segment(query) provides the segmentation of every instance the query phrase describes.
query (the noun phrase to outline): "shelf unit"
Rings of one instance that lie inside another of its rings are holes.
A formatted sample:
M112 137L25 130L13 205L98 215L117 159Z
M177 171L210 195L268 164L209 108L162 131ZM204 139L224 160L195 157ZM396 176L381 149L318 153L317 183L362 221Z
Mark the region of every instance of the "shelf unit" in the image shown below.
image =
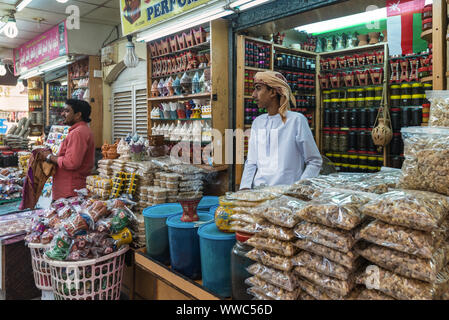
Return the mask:
M432 37L433 31L434 30L430 29L422 32L420 37L424 40L428 42L428 43L432 43Z
M30 136L41 136L44 131L44 118L43 120L44 112L44 90L43 79L38 76L37 77L29 78L28 81L28 91L29 119L31 118L30 129L31 127Z
M103 97L101 63L99 56L87 56L69 65L68 70L68 97L72 98L77 86L77 81L85 79L88 79L88 86L84 87L89 90L89 99L86 100L90 105L92 109L90 117L92 121L89 124L94 136L95 146L97 148L101 148L103 141ZM95 76L96 70L101 76Z
M45 122L46 126L57 125L62 125L63 121L61 113L65 106L65 101L68 97L67 92L68 89L67 86L57 85L51 82L46 84L46 117ZM52 121L50 118L56 119ZM63 89L55 89L57 88L61 88ZM52 114L55 117L51 117ZM56 91L59 90L60 92Z
M151 47L163 39L170 38L176 34L172 34L147 44L147 72L148 116L148 135L151 135L154 124L158 124L170 122L197 120L209 121L211 127L220 131L221 135L221 143L215 146L222 149L222 157L221 161L224 162L224 155L225 147L224 145L225 129L229 128L228 117L229 112L228 93L228 63L229 59L228 54L228 22L223 19L218 19L202 25L203 28L208 32L209 38L204 42L173 52L152 56ZM164 76L158 75L153 75L153 60L164 58L171 58L190 51L194 53L209 53L209 65L206 67L197 68L185 71L192 77L197 72L202 72L207 69L210 69L211 85L211 92L203 92L195 94L168 96L162 96L152 97L151 88L154 81L166 80L168 77L181 76L185 72L175 72ZM208 101L211 106L212 117L203 119L151 119L151 112L155 107L159 107L162 102L188 101L194 99L199 99ZM185 32L190 32L190 29L177 32L176 35L181 35ZM198 26L192 29L197 29Z
M245 78L251 82L253 77L245 77L246 72L261 72L269 70L277 71L286 74L286 72L301 72L305 70L301 69L288 69L276 66L274 62L276 53L298 56L314 60L317 69L318 67L318 54L314 52L293 49L282 46L269 41L264 40L242 35L237 35L237 67L236 90L236 128L244 131L251 128L251 124L245 123L245 101L253 98L245 90ZM270 50L270 63L269 68L260 68L246 65L245 56L246 52L245 45L247 41L256 43L262 45L269 46ZM235 167L235 179L234 183L237 187L240 183L243 172L243 164L236 164ZM242 159L242 152L245 159L247 151L236 148L236 155L237 163ZM302 93L298 96L316 96L318 84L316 74L314 80L315 89L312 93L304 94ZM313 114L310 126L312 128L316 127L316 121L315 110L316 106L314 105L312 110ZM249 137L244 136L245 145L245 150ZM311 69L305 69L306 72L315 73ZM252 84L249 85L252 93ZM297 106L291 106L292 109Z

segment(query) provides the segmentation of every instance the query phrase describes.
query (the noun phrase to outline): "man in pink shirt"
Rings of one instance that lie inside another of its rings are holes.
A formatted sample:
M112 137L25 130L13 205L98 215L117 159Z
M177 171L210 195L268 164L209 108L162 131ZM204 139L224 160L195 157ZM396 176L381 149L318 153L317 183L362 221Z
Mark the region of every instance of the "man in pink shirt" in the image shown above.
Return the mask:
M66 138L62 143L59 152L57 156L52 155L50 150L45 155L47 161L57 165L56 173L53 178L52 197L54 200L76 196L75 190L85 188L86 184L86 177L91 174L94 164L95 149L93 133L87 124L90 122L91 106L85 101L73 99L67 99L65 108L62 112L65 125L70 125L71 127Z

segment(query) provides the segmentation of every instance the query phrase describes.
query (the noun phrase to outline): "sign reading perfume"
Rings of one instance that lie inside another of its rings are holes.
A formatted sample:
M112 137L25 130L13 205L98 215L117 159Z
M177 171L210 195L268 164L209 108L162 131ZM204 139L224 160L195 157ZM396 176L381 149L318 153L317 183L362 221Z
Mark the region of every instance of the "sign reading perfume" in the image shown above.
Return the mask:
M121 17L122 29L124 36L168 19L172 17L188 11L208 2L208 0L120 0L121 8Z
M60 56L66 55L68 53L67 30L65 21L26 43L13 51L14 59L14 71L16 75L20 73L40 65L43 63L50 61Z

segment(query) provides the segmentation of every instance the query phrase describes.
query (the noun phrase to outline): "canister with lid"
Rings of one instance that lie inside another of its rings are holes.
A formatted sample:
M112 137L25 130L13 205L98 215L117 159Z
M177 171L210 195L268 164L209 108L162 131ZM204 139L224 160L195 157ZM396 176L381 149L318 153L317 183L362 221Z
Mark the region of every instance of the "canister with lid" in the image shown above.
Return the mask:
M323 134L323 147L324 151L330 151L331 137L331 135L329 131L324 131Z
M354 98L347 98L347 107L350 108L354 108L356 105L356 99Z
M384 157L382 156L378 156L376 157L377 159L378 167L382 167L384 165L383 163L384 161Z
M422 109L421 107L411 108L411 120L410 125L413 126L420 126L422 122L422 113L423 115Z
M368 126L368 115L367 110L366 108L362 108L359 110L360 118L360 123L359 127L362 128L367 128Z
M338 131L333 131L331 132L330 145L330 150L333 152L338 152L339 150ZM335 155L334 156L335 158Z
M343 153L347 151L348 147L348 132L346 131L340 131L339 134L339 146L338 151Z
M358 141L358 150L361 151L366 151L367 149L367 135L365 131L366 130L359 130L357 135Z
M410 108L402 108L401 117L401 126L403 127L407 127L409 126L410 118Z
M363 88L357 88L356 91L356 98L365 98L366 96L366 90Z
M412 104L412 95L401 95L401 106L408 107L406 106L411 106Z
M401 89L400 85L391 85L390 88L390 94L393 96L399 96L403 93L401 93Z
M375 97L382 97L383 89L383 87L382 86L378 86L374 88L375 93Z
M370 156L372 157L368 157L368 166L373 167L377 167L377 158L374 156Z
M391 96L390 97L390 101L391 107L400 107L402 104L401 100L401 96L399 95L393 95Z
M359 119L360 115L357 108L353 108L352 110L351 108L349 113L350 117L349 124L350 128L357 128L359 125Z
M349 155L349 163L352 165L358 165L358 159L357 155Z
M336 89L332 89L334 90L330 90L331 99L336 99L340 98L339 95L339 91Z
M376 108L369 108L368 110L367 108L368 116L368 121L369 127L373 127L375 123L375 121L377 117L378 109Z
M412 95L419 94L424 94L424 85L422 83L416 82L418 83L413 83L412 86Z
M348 128L349 126L350 116L349 111L350 110L345 108L340 111L340 127L344 128Z
M323 101L323 105L324 109L327 109L331 108L331 99L324 99Z
M332 111L332 122L331 126L335 128L339 128L340 126L340 111L339 109L335 109L333 110Z
M341 154L339 153L334 153L334 157L335 163L341 163Z
M393 108L390 110L392 129L393 131L397 131L400 130L401 126L401 109L399 108Z
M358 156L360 166L361 165L367 166L368 164L368 157L366 156Z
M416 94L412 95L412 101L411 105L416 106L421 106L423 103L424 97L425 99L425 94Z
M331 125L331 116L332 118L331 110L329 109L324 109L323 114L323 126L326 127L330 127Z
M329 99L330 101L331 97L330 90L324 90L323 93L323 100L327 100Z
M375 96L375 88L373 87L367 87L365 90L366 94L365 95L366 98L370 98L368 97L374 98Z
M347 92L347 98L356 98L356 89L348 89Z
M404 83L400 85L401 96L402 95L411 95L412 93L412 88L411 84L407 83Z
M356 107L359 108L364 108L365 106L365 98L357 98L355 99L356 101Z
M350 130L348 134L348 149L349 151L353 151L357 150L357 131L354 130Z
M341 163L345 164L349 164L349 155L347 154L342 154L341 157Z

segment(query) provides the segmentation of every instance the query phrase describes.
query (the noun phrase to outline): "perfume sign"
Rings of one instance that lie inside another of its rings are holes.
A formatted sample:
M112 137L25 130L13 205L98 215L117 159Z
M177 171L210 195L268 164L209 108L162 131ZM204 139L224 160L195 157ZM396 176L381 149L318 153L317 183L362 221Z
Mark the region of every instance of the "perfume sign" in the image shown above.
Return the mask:
M168 19L180 14L191 10L210 1L206 0L120 0L121 20L123 34L127 35L145 28Z
M29 41L13 51L14 59L14 70L15 74L19 74L44 63L52 60L60 56L66 55L68 53L67 30L65 21L37 37Z

